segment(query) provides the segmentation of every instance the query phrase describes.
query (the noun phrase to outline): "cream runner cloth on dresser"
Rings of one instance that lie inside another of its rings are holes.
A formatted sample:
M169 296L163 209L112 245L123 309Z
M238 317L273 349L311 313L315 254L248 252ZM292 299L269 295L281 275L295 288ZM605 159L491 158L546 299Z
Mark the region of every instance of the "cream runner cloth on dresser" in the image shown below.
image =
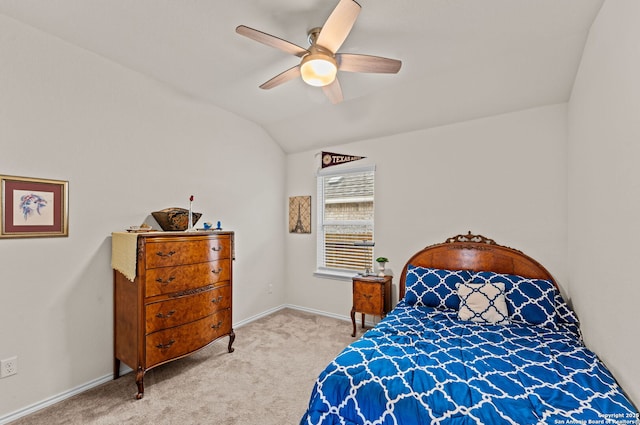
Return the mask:
M137 247L137 233L119 232L112 232L112 268L122 273L125 277L131 281L135 281L136 273Z

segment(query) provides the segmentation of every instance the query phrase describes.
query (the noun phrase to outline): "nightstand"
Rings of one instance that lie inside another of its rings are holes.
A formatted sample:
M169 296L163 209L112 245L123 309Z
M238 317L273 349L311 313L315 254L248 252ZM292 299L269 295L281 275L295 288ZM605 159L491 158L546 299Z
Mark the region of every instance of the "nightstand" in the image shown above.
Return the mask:
M375 276L357 276L352 279L352 286L353 306L351 310L351 317L353 325L353 330L352 337L356 337L356 330L355 315L357 311L362 314L362 329L364 326L365 314L375 315L384 318L391 308L391 288L392 276L379 277Z

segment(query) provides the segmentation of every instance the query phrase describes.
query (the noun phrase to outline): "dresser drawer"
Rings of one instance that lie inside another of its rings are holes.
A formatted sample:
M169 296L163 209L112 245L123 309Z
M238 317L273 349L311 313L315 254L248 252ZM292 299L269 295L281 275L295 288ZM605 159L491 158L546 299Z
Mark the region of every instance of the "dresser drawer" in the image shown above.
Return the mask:
M145 278L145 296L149 297L164 294L177 293L223 282L229 281L231 274L231 259L222 260L181 266L158 268L147 270Z
M353 301L355 310L361 312L371 314L380 315L383 313L384 303L383 291L384 287L382 284L359 281L354 281L354 288Z
M223 309L227 309L231 307L231 285L226 285L199 293L159 302L148 304L145 306L146 320L146 333L149 334L156 331L176 326L195 321Z
M146 269L184 264L192 264L230 258L231 247L230 238L226 235L213 238L185 238L185 240L161 241L148 241L145 252Z
M205 346L218 337L224 335L228 335L231 331L231 309L226 309L194 322L168 329L156 332L146 337L146 367L149 368L157 364L192 352Z

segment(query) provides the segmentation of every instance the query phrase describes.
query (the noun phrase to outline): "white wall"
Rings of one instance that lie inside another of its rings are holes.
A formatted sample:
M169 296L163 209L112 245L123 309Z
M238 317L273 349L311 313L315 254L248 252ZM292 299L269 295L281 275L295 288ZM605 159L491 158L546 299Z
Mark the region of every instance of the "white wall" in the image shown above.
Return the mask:
M540 108L426 130L332 147L330 151L368 157L351 165L376 164L376 201L375 256L387 256L390 260L389 266L398 277L408 257L428 244L443 242L448 237L471 231L494 239L499 243L523 250L546 266L563 287L567 283L566 261L567 254L566 237L567 200L566 191L566 104ZM315 174L321 164L315 151L287 156L287 196L312 195L313 222L311 235L291 234L287 236L287 283L288 303L348 317L351 307L351 283L314 277L316 250L316 189ZM397 276L394 280L394 299L397 300Z
M68 180L70 197L70 237L58 238L0 240L0 359L18 355L19 374L0 380L0 417L112 373L112 285L110 233L147 220L150 212L170 206L188 206L188 196L195 195L195 210L205 213L202 220L221 221L224 228L236 231L234 323L284 304L284 257L271 254L284 252L284 217L285 155L261 128L236 116L185 97L152 80L0 15L0 174ZM268 294L268 283L274 284L273 293Z
M568 108L569 150L569 260L570 287L575 309L581 318L585 341L605 362L636 404L640 405L640 338L638 308L640 285L638 277L638 264L640 257L640 170L640 77L640 3L636 0L607 0L591 28Z

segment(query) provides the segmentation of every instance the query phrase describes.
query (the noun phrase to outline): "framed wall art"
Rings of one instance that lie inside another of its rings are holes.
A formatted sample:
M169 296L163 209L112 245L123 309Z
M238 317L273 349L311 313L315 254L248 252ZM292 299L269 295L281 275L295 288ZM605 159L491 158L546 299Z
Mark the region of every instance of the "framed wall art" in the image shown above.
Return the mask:
M311 196L297 196L289 198L289 233L311 233Z
M0 238L51 237L68 237L68 181L33 178L0 175Z

